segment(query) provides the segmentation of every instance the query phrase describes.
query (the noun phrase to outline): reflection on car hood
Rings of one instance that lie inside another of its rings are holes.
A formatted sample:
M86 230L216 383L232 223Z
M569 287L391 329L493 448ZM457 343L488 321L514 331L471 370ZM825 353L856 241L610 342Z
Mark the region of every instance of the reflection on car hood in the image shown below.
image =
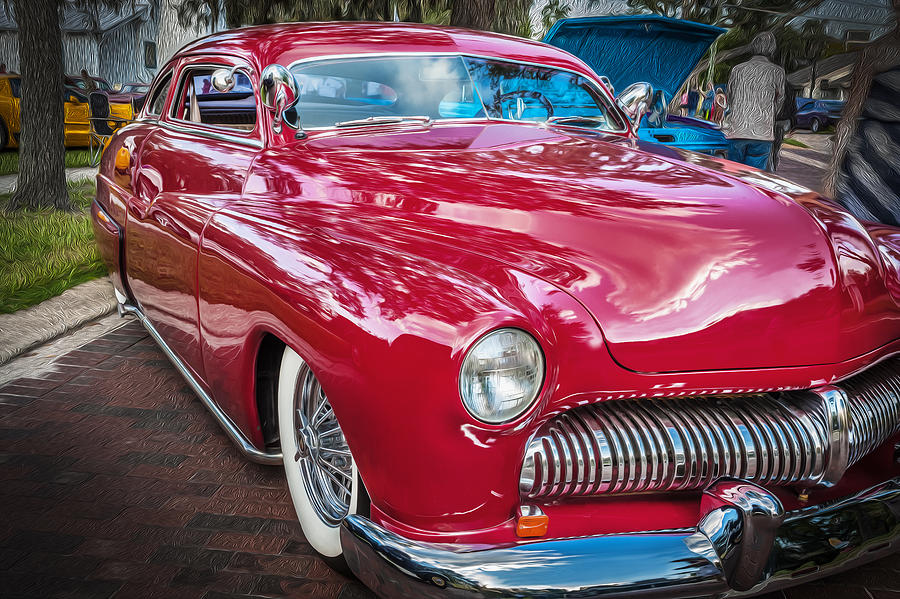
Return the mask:
M688 21L657 16L619 16L570 18L558 20L544 38L544 42L561 48L584 60L598 74L608 76L617 93L633 82L644 81L664 91L669 98L678 90L691 71L715 39L726 30L716 27Z
M865 353L900 336L900 313L887 292L878 256L869 237L855 220L799 187L796 201L738 179L740 175L769 186L765 174L736 164L632 140L522 124L435 124L430 127L399 126L313 137L293 148L278 169L302 188L304 218L329 222L329 228L406 253L423 244L450 245L493 261L500 261L566 289L595 316L614 358L627 369L649 372L795 366L838 362ZM248 181L249 188L262 188L266 182Z

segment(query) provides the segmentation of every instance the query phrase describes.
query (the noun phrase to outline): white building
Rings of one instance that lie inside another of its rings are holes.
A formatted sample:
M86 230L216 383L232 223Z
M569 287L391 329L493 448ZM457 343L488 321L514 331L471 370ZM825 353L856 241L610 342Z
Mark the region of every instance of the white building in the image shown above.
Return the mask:
M64 67L67 74L78 75L83 67L92 75L102 77L111 83L140 82L148 83L163 64L183 45L193 39L224 28L224 18L213 26L181 27L172 4L178 0L135 0L123 3L119 10L113 10L86 3L82 6L67 0L62 20ZM17 26L10 11L0 10L0 61L11 71L19 71L18 40Z

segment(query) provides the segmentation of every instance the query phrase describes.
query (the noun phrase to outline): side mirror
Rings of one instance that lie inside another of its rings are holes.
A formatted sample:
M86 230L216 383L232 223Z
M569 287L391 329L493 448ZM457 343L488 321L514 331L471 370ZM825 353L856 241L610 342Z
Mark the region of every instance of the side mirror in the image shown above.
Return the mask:
M261 76L260 91L261 101L264 107L273 112L273 122L272 126L275 133L281 132L285 112L295 105L299 99L299 88L293 74L284 66L277 64L271 64L263 69Z
M629 119L634 127L637 128L642 118L652 103L654 91L651 84L644 82L637 82L628 86L621 92L617 98L617 103Z
M225 68L218 69L213 72L211 78L212 87L219 92L227 92L234 88L235 82L234 74L239 67L236 66L229 69Z

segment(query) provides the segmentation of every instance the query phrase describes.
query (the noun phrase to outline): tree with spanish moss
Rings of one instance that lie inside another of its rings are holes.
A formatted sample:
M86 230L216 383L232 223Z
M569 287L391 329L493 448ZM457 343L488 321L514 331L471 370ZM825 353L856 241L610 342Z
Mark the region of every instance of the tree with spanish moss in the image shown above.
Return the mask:
M291 0L258 0L251 2L240 0L162 0L173 2L182 25L205 24L217 21L223 13L228 27L237 27L245 25L297 21L324 21L339 20L362 21L390 21L396 18L403 21L456 26L526 36L531 33L529 12L533 0L317 0L306 2Z
M66 5L95 14L100 7L120 8L129 0L4 0L6 10L11 10L18 26L19 59L21 79L19 157L19 168L16 189L6 210L51 208L69 210L71 206L67 191L65 174L64 117L64 64L61 21L62 12Z
M62 41L60 14L62 4L61 0L14 0L12 7L18 27L19 59L21 79L19 157L19 171L16 190L8 206L7 210L53 208L66 210L71 208L66 186L64 166L64 83Z

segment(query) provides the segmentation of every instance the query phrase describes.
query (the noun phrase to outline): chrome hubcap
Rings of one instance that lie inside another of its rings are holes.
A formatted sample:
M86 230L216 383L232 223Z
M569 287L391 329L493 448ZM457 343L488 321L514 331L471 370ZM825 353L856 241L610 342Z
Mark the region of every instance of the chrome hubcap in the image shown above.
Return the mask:
M335 526L349 513L353 480L352 460L348 446L331 407L318 381L305 363L298 376L294 406L294 426L297 451L294 457L301 474L309 499L320 518L327 524Z

